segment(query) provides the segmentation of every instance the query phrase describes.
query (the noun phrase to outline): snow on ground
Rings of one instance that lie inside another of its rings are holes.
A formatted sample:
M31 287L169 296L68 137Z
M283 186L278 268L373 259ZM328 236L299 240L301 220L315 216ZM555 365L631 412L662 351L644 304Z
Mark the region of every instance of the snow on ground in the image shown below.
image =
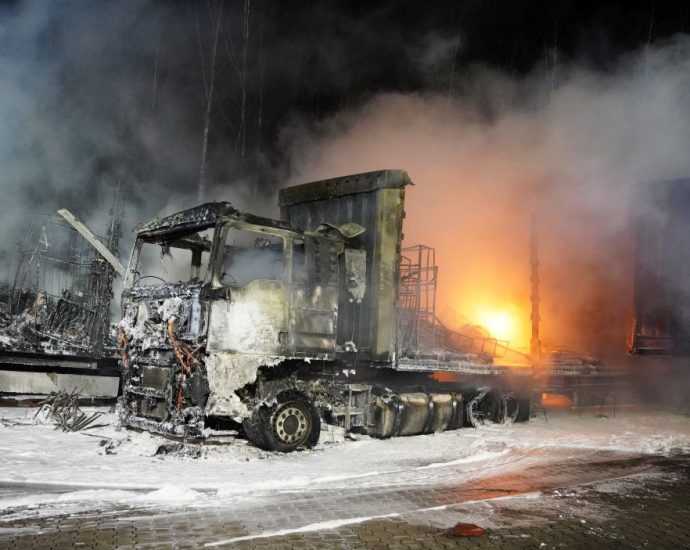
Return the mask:
M108 425L73 433L60 432L50 422L34 417L35 410L0 407L0 513L7 517L15 510L43 510L47 513L88 510L102 504L134 506L235 506L241 499L254 500L279 493L394 487L462 483L534 465L567 460L602 451L642 454L690 453L690 418L662 413L619 412L615 418L598 418L591 413L578 416L569 413L549 414L548 421L541 417L524 424L487 426L429 435L379 440L362 437L352 441L328 437L314 450L284 454L259 451L238 438L225 445L212 444L189 446L182 451L156 455L157 450L172 441L151 434L117 429L117 415L101 408L105 414L97 421Z

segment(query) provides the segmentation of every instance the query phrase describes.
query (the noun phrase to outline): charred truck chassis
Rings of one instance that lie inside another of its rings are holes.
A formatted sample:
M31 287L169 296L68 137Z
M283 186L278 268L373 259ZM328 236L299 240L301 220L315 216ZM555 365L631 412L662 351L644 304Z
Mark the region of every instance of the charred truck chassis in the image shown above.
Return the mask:
M530 414L531 368L499 367L488 357L457 346L448 350L421 336L433 334L429 318L399 299L404 187L412 182L404 171L387 170L304 184L280 191L281 222L238 212L228 203L209 203L139 226L123 292L120 331L123 371L123 393L120 404L121 420L126 426L185 437L204 437L209 427L239 427L257 447L285 452L317 444L322 422L380 437L421 434L472 426L485 421L526 420ZM153 273L166 260L178 263L172 270ZM187 280L174 283L164 281L171 276ZM156 249L153 261L143 249ZM184 274L178 264L186 254ZM141 285L148 277L154 284Z

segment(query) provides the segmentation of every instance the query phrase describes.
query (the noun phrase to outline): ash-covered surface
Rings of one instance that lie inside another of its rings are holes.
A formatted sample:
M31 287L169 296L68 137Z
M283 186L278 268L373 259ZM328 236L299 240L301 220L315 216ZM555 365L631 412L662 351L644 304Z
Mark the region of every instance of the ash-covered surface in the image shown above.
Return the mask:
M190 444L135 431L117 431L115 414L99 409L110 426L73 433L58 432L47 419L33 417L34 411L1 408L0 439L0 542L29 546L50 533L57 540L78 542L87 531L91 541L136 546L147 541L164 547L185 540L192 548L210 544L258 544L313 541L316 536L336 536L331 546L362 547L388 536L392 524L412 538L443 536L456 521L469 521L489 529L490 535L516 529L531 534L528 542L535 543L534 533L568 522L596 531L602 522L615 522L621 511L608 500L631 504L625 497L664 499L664 491L685 479L685 455L690 454L690 418L668 414L619 412L615 419L562 413L511 426L491 426L408 438L344 440L340 431L325 432L316 449L286 455L261 451L238 438L227 437L202 444ZM129 536L141 529L142 536L137 540L107 538ZM590 499L592 489L582 485L595 483L596 498Z

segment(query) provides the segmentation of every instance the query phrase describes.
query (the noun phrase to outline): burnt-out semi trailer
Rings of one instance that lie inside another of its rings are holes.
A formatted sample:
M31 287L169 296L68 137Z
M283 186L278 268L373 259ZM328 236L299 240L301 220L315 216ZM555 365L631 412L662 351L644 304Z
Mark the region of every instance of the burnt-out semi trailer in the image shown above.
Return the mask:
M529 415L532 375L530 365L501 366L494 364L491 341L478 341L446 329L434 316L436 273L432 249L422 246L402 249L405 187L412 182L403 170L385 170L309 183L284 189L279 194L281 221L239 212L228 202L209 203L139 226L122 297L123 318L120 327L124 377L120 411L124 425L179 436L202 437L212 429L240 427L252 443L264 449L286 451L315 445L323 422L380 437L418 434L453 429L488 421L525 420Z
M629 353L642 355L690 356L690 215L690 178L652 183L639 188L632 205L631 218L634 241L634 269L633 312L628 340Z

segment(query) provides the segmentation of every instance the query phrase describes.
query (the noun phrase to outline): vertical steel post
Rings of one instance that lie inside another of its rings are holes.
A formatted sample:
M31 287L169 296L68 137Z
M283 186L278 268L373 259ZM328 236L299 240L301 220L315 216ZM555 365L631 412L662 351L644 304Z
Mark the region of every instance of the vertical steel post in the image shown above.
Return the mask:
M539 308L539 248L538 229L536 216L532 213L530 225L530 272L531 292L530 296L531 304L531 338L530 347L532 360L537 363L540 359L541 349L539 335L539 323L540 319Z

